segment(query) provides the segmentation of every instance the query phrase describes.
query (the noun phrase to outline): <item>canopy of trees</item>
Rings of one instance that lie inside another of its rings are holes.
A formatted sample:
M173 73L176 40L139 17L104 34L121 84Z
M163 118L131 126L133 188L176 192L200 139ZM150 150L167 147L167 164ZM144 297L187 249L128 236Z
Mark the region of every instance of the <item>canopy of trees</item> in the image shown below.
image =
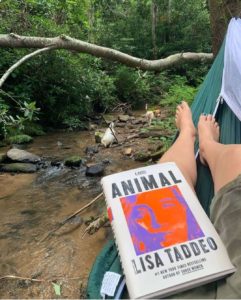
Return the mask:
M98 0L25 0L13 1L1 0L0 5L0 32L6 34L12 33L25 36L40 36L48 38L67 35L83 41L114 49L132 56L148 60L159 59L182 52L212 52L209 8L205 0L113 0L108 1ZM190 85L195 88L200 82L209 65L203 63L193 64L187 68L185 64L176 66L161 73L145 72L139 68L131 69L118 63L79 53L73 49L70 51L59 50L47 52L33 58L11 73L0 94L0 132L2 136L8 122L8 114L19 117L14 119L15 123L21 122L21 116L18 116L19 106L26 115L36 112L36 107L40 108L39 118L41 122L51 126L66 126L72 128L80 128L86 117L96 112L102 112L113 107L119 102L125 102L130 104L134 107L143 107L145 102L159 103L176 83L182 86ZM10 66L32 51L32 49L0 48L0 75L2 76ZM212 5L212 14L219 5Z

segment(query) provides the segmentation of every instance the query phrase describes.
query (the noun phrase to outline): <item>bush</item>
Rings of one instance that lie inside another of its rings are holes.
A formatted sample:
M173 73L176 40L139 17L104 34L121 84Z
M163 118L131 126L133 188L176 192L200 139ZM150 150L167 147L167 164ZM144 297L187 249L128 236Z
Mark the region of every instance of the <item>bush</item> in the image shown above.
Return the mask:
M115 76L115 84L117 92L118 99L122 101L131 104L135 108L143 106L146 101L150 95L150 84L147 77L140 72L126 67L121 65L116 71Z
M32 137L29 136L24 134L20 134L22 135L18 135L10 137L9 138L9 142L12 144L21 144L28 143L32 141Z
M190 105L191 104L198 89L194 87L187 84L187 81L185 77L177 76L175 77L174 78L173 83L165 97L161 100L159 104L162 106L170 106L174 109L175 109L177 104L178 104L183 100L187 101Z

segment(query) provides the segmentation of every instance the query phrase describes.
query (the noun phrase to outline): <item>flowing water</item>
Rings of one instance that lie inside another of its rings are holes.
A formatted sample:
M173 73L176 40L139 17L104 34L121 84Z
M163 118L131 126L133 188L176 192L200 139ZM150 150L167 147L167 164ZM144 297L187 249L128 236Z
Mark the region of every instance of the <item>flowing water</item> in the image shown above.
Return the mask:
M14 278L10 279L0 279L0 298L56 298L52 282L62 285L60 298L78 298L83 297L87 279L92 265L99 252L111 234L109 229L102 229L93 235L86 235L82 238L85 227L84 222L92 216L98 216L102 214L105 208L104 200L100 200L82 214L63 226L47 239L43 240L47 233L54 229L57 224L86 204L101 192L100 178L85 177L85 168L72 169L61 166L53 166L49 165L34 174L0 174L0 273L0 277L11 275L27 278L34 278L40 281L36 282ZM94 132L67 133L59 132L36 138L33 143L27 146L26 150L42 157L47 161L63 161L66 157L76 154L84 157L86 147L94 144ZM103 149L91 160L97 162L107 159L112 161L106 168L106 174L138 166L133 160L121 158L118 150ZM2 153L8 149L0 149Z

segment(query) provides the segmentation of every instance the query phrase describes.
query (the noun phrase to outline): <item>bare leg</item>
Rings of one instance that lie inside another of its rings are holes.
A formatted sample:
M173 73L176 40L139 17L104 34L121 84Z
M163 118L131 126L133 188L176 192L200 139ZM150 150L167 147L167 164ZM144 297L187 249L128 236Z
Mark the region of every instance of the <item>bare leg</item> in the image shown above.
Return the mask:
M215 194L225 185L230 182L238 176L241 172L241 145L225 145L218 142L219 138L219 127L214 118L210 115L208 116L200 116L198 125L198 129L200 149L200 158L203 163L204 161L209 165L214 183Z
M192 119L192 114L190 109L187 103L183 101L181 105L178 105L176 112L176 125L180 132L179 136L174 143L162 157L159 161L160 163L167 162L175 162L183 174L185 178L192 188L193 190L196 183L197 176L196 163L194 151L194 144L195 140L196 132Z

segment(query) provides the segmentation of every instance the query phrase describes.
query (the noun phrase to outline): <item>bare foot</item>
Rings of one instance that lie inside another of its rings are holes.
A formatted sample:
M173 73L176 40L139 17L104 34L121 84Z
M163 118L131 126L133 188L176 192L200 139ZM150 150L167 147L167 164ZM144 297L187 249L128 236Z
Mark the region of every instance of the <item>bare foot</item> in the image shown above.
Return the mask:
M177 106L175 118L176 125L180 132L181 133L185 132L186 133L190 134L191 136L195 137L196 133L196 130L192 120L192 113L189 106L188 106L187 102L183 101L182 102L181 104Z
M219 126L215 119L212 115L201 115L199 119L198 126L199 145L200 151L200 159L203 164L206 164L205 155L205 145L210 142L218 142L219 140Z

